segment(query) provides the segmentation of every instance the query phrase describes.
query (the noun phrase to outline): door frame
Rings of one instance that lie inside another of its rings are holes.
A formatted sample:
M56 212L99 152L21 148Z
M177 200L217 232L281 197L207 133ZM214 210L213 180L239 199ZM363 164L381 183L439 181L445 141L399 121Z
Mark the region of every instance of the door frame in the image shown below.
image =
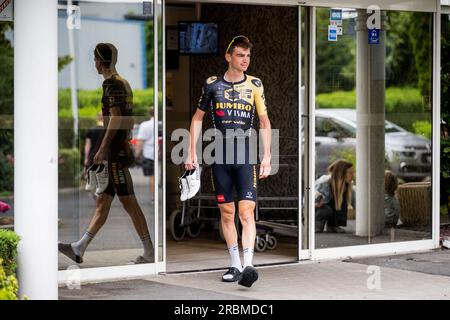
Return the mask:
M370 1L370 5L375 2L384 10L409 11L416 11L429 12L433 14L433 74L432 93L433 97L432 116L432 142L433 146L432 151L432 239L376 244L370 244L320 249L315 249L315 233L310 231L315 227L314 202L314 173L309 175L309 183L307 187L309 204L307 214L309 218L309 253L312 260L334 259L413 252L429 250L439 248L440 217L439 198L440 184L439 186L440 164L440 56L441 11L440 0L424 3L415 1L401 4L394 5L385 0ZM308 104L309 120L309 135L310 151L308 157L310 173L315 171L315 163L314 159L315 149L315 89L316 77L315 70L316 64L315 53L316 37L315 33L316 27L315 11L317 7L331 8L336 7L342 7L361 8L367 8L360 1L350 0L337 1L315 0L313 1L305 1L305 5L310 5L310 29L311 45L308 51L310 64L309 81L310 85Z
M178 0L182 2L244 4L287 6L299 7L298 38L300 48L302 43L301 24L301 13L302 7L306 7L308 27L305 31L307 38L308 48L305 62L307 78L305 82L305 98L308 102L305 109L306 114L302 114L301 106L302 66L302 53L300 49L298 54L299 86L298 102L299 118L298 125L299 135L299 149L298 166L299 170L298 205L302 208L302 193L301 180L303 175L301 150L303 137L301 128L302 118L308 119L308 135L305 141L308 145L307 166L310 173L315 171L314 159L315 147L315 73L316 63L315 58L316 28L315 10L317 6L324 7L344 7L363 8L375 2L383 9L390 10L425 11L433 13L433 137L432 191L433 202L432 207L432 239L403 242L365 245L323 249L315 249L314 223L315 224L313 191L314 185L314 174L307 174L308 179L305 185L305 214L308 225L308 249L302 249L302 209L298 212L299 229L298 234L298 260L308 260L337 259L350 256L354 257L385 254L404 253L408 252L434 249L439 247L439 210L440 134L439 130L440 116L440 17L441 13L440 0L424 4L421 0L405 1L398 0L394 5L387 0L364 0L362 6L361 1L351 0L334 1L320 0L303 1L293 0L259 0L233 1L221 0L196 1ZM166 272L167 251L166 216L166 165L166 102L163 98L162 107L163 139L163 154L161 164L157 156L159 152L157 143L155 143L155 172L162 166L162 207L160 213L159 202L155 201L155 248L159 248L159 240L162 235L163 255L162 261L158 261L159 250L155 250L155 263L140 265L127 265L58 271L58 283L63 284L74 277L74 272L80 272L79 276L82 282L139 277ZM153 0L153 9L155 13L161 12L162 52L165 52L165 0ZM158 67L158 13L154 15L154 46L155 50L154 63ZM163 53L162 62L162 93L165 97L165 56ZM155 123L158 123L158 95L154 95ZM158 68L154 67L154 83L155 93L158 89ZM159 177L155 174L155 199L160 198L158 189ZM162 234L159 234L159 217L162 213ZM136 2L142 1L118 0L117 3ZM83 0L83 2L104 2L101 0ZM158 125L155 125L155 137L158 137Z
M105 267L79 268L73 265L66 270L58 270L58 283L62 285L75 282L86 283L96 281L104 281L118 279L127 279L153 275L166 271L166 248L165 219L166 215L165 208L165 165L162 166L162 206L163 228L162 235L160 235L159 226L160 209L159 202L159 168L161 164L158 156L159 150L158 139L155 138L155 154L154 159L155 185L154 220L153 218L154 232L155 263L151 263L134 265L122 265ZM154 138L158 136L159 103L158 98L158 87L159 73L158 54L159 50L158 35L159 27L165 25L165 0L153 0L153 9L154 35L153 39L154 47L154 74L153 87L155 92L153 101L154 107L154 117L155 121L154 132ZM104 2L121 4L126 3L140 3L143 1L129 0L107 0L82 0L79 2L90 3L100 3ZM162 99L163 143L163 150L165 150L165 99ZM163 53L162 58L162 95L165 96L165 56ZM165 28L162 27L162 45L161 52L165 51ZM162 261L159 258L159 243L162 236ZM162 162L163 164L165 160L165 153L163 152ZM158 17L162 18L158 24Z

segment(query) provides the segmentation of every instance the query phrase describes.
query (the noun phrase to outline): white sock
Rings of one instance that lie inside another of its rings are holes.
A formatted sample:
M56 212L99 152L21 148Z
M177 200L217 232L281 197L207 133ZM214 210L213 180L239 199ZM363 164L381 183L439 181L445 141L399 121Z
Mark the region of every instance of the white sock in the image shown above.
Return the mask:
M245 269L245 267L249 266L253 266L252 262L253 258L254 249L252 248L246 248L243 250L244 258L244 264L243 268Z
M144 252L143 257L147 259L148 260L153 260L154 258L154 248L151 239L150 235L146 235L141 238L142 244L143 242Z
M85 233L80 240L71 244L72 247L76 255L80 256L82 257L87 247L94 237L95 235L87 231Z
M242 267L239 254L239 249L237 244L235 245L234 245L229 248L228 249L231 259L231 267L235 267L236 268L240 271L242 271Z

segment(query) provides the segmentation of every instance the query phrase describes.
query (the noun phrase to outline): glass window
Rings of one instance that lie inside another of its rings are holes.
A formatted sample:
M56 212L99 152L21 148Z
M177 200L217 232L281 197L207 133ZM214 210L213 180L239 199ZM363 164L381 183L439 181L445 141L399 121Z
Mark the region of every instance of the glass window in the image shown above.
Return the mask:
M317 8L316 13L317 23L316 62L316 99L318 108L316 122L316 183L315 188L316 248L321 248L386 242L431 239L431 163L432 101L431 97L432 81L432 36L433 24L432 15L428 13L389 11L378 12L381 29L369 32L366 21L370 18L365 10L333 8L341 11L342 20L330 22L330 8ZM322 137L337 138L326 140Z
M14 107L14 71L13 67L14 57L13 41L14 27L13 22L0 21L0 70L2 70L2 75L0 78L0 90L2 93L0 96L0 228L13 229L14 219L14 199L13 195L14 187L14 129L13 123Z
M159 140L154 134L155 125L153 104L154 90L154 65L153 16L144 12L142 3L114 3L78 1L68 15L65 1L60 1L58 43L59 67L59 221L59 269L65 269L79 261L81 267L98 267L155 262L155 240L155 169L155 145Z

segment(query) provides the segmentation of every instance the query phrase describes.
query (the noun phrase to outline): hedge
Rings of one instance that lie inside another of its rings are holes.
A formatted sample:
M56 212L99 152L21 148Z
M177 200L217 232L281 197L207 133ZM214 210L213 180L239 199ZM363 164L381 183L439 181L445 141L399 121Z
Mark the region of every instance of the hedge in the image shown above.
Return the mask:
M15 276L17 265L17 248L20 238L14 231L0 229L0 300L18 300L18 282Z
M414 131L413 123L417 121L424 121L431 120L431 110L420 93L419 88L403 87L390 87L386 89L385 105L386 109L386 118L410 131ZM316 100L316 106L321 109L326 108L356 108L356 94L355 89L351 91L338 91L331 93L322 93L317 95Z
M430 140L432 139L432 125L430 121L417 121L412 124L415 133L419 135L421 135Z
M58 176L59 188L79 187L80 181L81 170L80 153L76 147L72 149L61 149L59 152L59 172Z
M415 88L405 87L401 88L397 87L390 87L386 89L385 105L386 105L386 113L414 113L427 111L427 108L420 93L419 89ZM356 108L356 94L355 89L351 91L338 91L331 93L322 93L317 95L316 100L316 104L318 108Z
M8 155L4 154L0 149L0 191L13 191L14 168L13 166L12 159L8 159ZM12 155L9 156L12 157Z
M79 90L77 95L78 99L78 137L75 146L82 150L82 144L88 129L95 126L97 113L101 112L102 107L101 105L102 89L95 90ZM58 101L59 115L59 149L65 149L74 147L74 140L73 121L71 105L71 98L70 89L59 89ZM137 90L133 90L133 116L138 117L148 117L148 112L149 106L153 105L154 91L152 87L147 89ZM159 104L162 105L162 94L159 92Z
M0 260L2 260L1 266L2 266L7 276L15 274L17 266L16 264L17 252L17 246L19 242L20 238L15 232L8 230L0 229Z
M0 300L18 300L18 295L17 297L18 289L18 283L16 278L13 274L8 276L5 272L1 264L2 264L2 260L0 257Z
M95 119L96 114L101 110L101 102L102 92L101 88L96 90L79 90L77 95L78 101L79 117L92 117ZM149 106L153 105L154 92L153 88L146 88L148 89L133 90L133 116L147 116L147 111ZM59 117L72 117L71 104L71 98L70 89L60 89L58 97ZM162 104L162 94L160 91L158 99L161 106Z

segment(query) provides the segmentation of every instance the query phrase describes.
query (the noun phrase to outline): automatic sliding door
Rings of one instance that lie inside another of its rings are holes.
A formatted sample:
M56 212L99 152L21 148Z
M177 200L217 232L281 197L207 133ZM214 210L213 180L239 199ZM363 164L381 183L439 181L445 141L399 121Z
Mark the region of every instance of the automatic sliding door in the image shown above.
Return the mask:
M315 249L378 243L431 239L432 186L431 181L432 155L432 81L433 23L432 14L423 12L389 11L376 11L372 15L364 9L332 8L316 8L316 85L315 134L315 195ZM376 30L368 30L374 21Z
M162 1L144 7L142 0L134 3L78 1L76 6L70 7L72 1L59 1L59 46L58 50L60 71L59 76L59 187L59 240L67 244L81 256L83 252L83 263L77 265L82 268L128 265L161 261L163 252L162 225L161 203L155 200L161 193L160 174L161 168L158 164L158 132L162 131L160 117L162 102L162 72L154 67L162 65L156 57L161 57L162 21ZM90 166L102 157L98 153L101 147L106 147L104 159L109 172L108 187L102 193L100 181L101 177L97 176L98 191L94 186L87 192L86 187L94 184L95 175L89 173L88 168L101 170L101 166ZM76 263L63 254L59 254L59 270L65 270ZM105 126L116 124L111 142L106 144Z

